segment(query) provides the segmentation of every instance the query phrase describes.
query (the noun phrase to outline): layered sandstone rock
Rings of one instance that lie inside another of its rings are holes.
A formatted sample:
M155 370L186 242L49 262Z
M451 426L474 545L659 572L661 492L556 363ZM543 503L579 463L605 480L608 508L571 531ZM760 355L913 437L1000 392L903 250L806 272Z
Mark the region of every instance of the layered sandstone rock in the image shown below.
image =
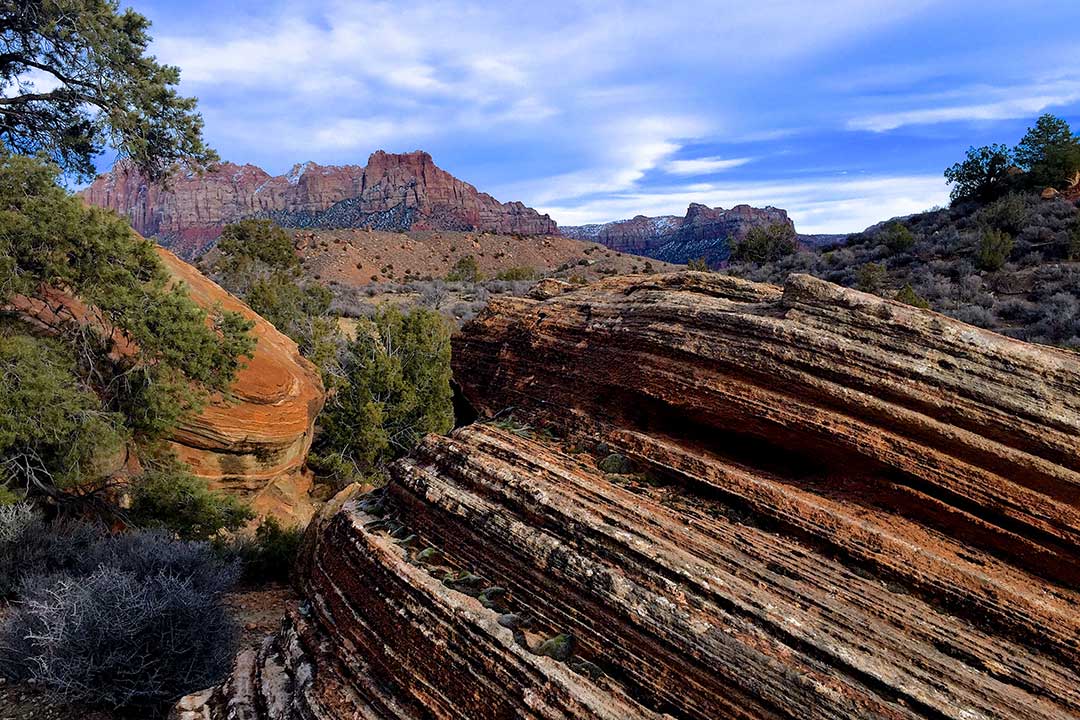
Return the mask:
M303 470L313 437L313 424L325 398L318 368L301 356L295 343L233 296L168 251L158 247L158 253L171 275L184 283L192 299L204 308L220 307L243 314L254 322L253 333L258 341L253 356L240 371L228 397L214 399L199 415L186 420L174 433L170 445L196 475L208 479L211 484L250 501L260 515L271 514L291 524L307 523L313 513L310 495L311 479Z
M226 397L214 397L198 415L183 420L170 437L170 446L195 475L209 480L210 484L248 501L259 516L272 515L290 525L306 524L315 512L310 495L312 480L304 468L313 437L313 425L325 399L321 377L316 367L301 356L295 343L229 293L165 249L157 247L157 254L174 281L183 283L193 301L208 310L215 308L238 312L254 322L252 332L258 341L252 357L246 359ZM11 307L46 332L60 332L67 323L101 324L101 317L79 299L55 290L45 293L45 301L17 296ZM121 355L137 351L126 336L116 332L112 351Z
M455 374L463 395L481 414L501 419L427 439L414 455L396 465L388 488L367 495L343 494L309 534L300 573L304 600L261 651L243 654L229 683L183 702L184 718L1069 718L1080 712L1080 358L1072 353L1023 344L917 309L798 275L782 289L715 275L687 273L611 280L537 299L499 299L455 340Z
M579 226L564 226L560 231L565 237L598 242L619 251L650 257L677 264L685 264L693 259L704 258L710 266L717 266L728 258L732 244L746 235L752 227L780 224L795 228L786 211L772 207L754 208L748 205L739 205L728 210L692 203L684 217L670 216L649 217L637 216L632 219L603 224Z
M272 176L256 166L223 163L205 174L180 174L171 179L167 189L146 182L128 163L121 163L97 179L81 193L88 203L117 210L141 234L156 238L187 259L199 255L217 239L224 224L251 217L270 217L286 227L339 228L475 230L512 234L555 234L558 227L549 217L516 202L502 203L437 167L428 153L391 154L379 151L370 156L367 166L322 166L311 162L294 166L286 176Z

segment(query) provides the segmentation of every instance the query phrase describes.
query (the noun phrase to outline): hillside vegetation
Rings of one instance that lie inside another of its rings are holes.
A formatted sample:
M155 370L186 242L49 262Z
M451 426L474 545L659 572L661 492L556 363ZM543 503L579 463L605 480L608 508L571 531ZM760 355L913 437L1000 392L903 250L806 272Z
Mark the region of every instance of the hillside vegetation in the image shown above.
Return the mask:
M929 308L983 328L1028 341L1080 349L1080 217L1073 182L1080 167L1080 143L1065 122L1044 115L1013 150L1001 145L969 149L966 159L945 171L953 187L951 206L885 222L848 237L843 243L823 249L795 248L766 262L732 262L725 272L754 280L780 283L790 273L808 273L827 280Z

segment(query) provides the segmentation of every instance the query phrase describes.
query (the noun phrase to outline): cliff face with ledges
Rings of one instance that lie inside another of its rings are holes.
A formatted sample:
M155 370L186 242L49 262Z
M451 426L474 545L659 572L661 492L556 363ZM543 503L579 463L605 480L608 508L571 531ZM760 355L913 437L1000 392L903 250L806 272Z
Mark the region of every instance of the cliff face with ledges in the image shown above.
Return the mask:
M244 654L227 685L184 701L181 716L239 717L356 718L1068 718L1080 714L1080 446L1080 357L1013 341L931 313L796 275L783 289L710 274L685 273L612 279L544 299L500 298L454 341L455 374L463 395L480 414L500 418L427 439L415 454L397 464L387 488L367 495L343 494L309 534L299 577L305 599L261 652Z
M81 195L90 204L111 208L129 219L137 232L157 239L184 258L199 256L216 240L225 224L249 217L271 218L286 227L315 228L370 228L378 230L473 230L512 234L555 234L558 226L548 217L517 202L502 203L437 167L428 153L391 154L379 151L371 155L367 165L323 166L311 162L294 166L286 175L272 176L256 166L224 163L201 175L180 173L171 179L168 189L147 183L127 162L98 177Z

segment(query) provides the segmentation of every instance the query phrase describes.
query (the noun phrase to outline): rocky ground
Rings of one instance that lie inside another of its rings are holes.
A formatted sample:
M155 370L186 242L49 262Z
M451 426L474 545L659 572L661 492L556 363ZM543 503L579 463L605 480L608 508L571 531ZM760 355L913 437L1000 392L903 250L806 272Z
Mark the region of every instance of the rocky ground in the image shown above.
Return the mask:
M607 275L642 271L648 261L651 267L659 267L664 263L615 251L598 244L557 236L525 236L470 232L429 231L421 232L384 232L359 229L317 231L303 230L293 231L306 275L327 284L359 286L375 282L400 281L443 278L460 258L472 256L483 276L490 278L513 268L527 268L540 273L568 272L588 280Z
M93 709L78 705L65 704L44 688L25 684L8 684L0 677L0 720L129 720L143 715L134 716ZM260 646L265 638L277 630L288 603L296 594L288 586L271 586L264 588L243 590L230 595L227 602L234 612L241 629L241 649Z

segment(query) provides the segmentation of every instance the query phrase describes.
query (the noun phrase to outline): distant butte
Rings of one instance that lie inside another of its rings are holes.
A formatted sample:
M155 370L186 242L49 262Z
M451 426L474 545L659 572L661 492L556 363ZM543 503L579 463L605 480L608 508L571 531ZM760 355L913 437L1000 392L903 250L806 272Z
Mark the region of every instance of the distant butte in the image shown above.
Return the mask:
M579 240L596 242L621 252L649 257L676 264L685 264L691 260L704 258L709 265L715 267L728 259L732 243L745 236L752 227L780 224L795 228L786 211L775 207L755 208L748 205L738 205L728 210L691 203L684 217L672 215L652 217L638 215L631 219L598 224L562 227L561 232L564 236Z

